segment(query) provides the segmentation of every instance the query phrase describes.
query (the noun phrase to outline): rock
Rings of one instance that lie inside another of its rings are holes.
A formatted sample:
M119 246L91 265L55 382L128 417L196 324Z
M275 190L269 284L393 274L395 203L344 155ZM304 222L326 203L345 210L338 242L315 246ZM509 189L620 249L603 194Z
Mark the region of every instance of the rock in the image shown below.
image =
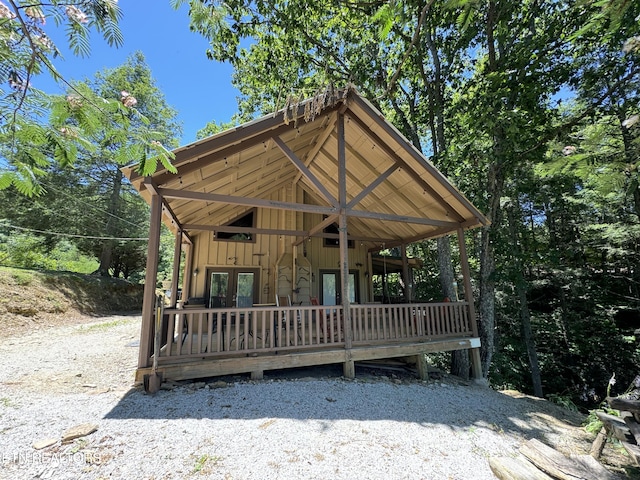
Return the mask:
M210 383L210 388L225 388L229 385L224 381L217 381L211 384Z
M106 387L95 390L88 392L93 395L97 395L107 393L111 391L111 388L109 387Z
M99 428L97 424L84 423L86 424L80 424L72 427L63 433L62 438L62 443L67 443L77 438L83 437L88 435L94 432Z
M58 438L49 438L45 439L36 441L32 444L32 447L37 450L41 450L42 449L53 445L57 443L58 442Z
M191 387L191 388L196 389L202 389L206 385L205 382L194 382Z

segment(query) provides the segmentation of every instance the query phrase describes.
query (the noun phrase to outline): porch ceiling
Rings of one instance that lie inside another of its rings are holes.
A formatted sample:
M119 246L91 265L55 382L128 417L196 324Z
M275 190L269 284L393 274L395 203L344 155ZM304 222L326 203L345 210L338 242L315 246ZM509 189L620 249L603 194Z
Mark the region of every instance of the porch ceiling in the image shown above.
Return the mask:
M344 115L344 132L346 155L346 197L349 235L373 246L383 243L390 245L441 235L459 228L471 228L487 224L487 219L368 102L351 88L318 106L316 98L177 149L174 162L178 172L174 175L163 169L144 179L131 166L122 170L148 202L153 192L162 195L166 222L174 231L181 228L187 231L216 230L253 208L269 208L320 213L326 215L338 214L339 208L338 115ZM305 191L304 200L282 197L283 188L297 185ZM320 227L318 231L290 232L293 241L323 233Z

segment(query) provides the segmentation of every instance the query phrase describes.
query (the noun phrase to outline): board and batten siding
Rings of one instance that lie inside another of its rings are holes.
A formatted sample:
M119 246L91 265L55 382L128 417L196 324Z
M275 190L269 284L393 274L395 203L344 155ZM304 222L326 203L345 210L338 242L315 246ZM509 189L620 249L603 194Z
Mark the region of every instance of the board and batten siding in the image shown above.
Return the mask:
M192 271L198 270L198 274L193 277L188 295L182 298L197 297L206 297L206 268L218 267L222 268L247 267L259 269L259 303L274 303L276 294L291 295L292 299L308 304L311 296L320 297L320 270L339 270L340 250L336 247L325 247L323 238L312 238L295 248L292 245L294 238L275 235L256 234L255 242L220 241L215 239L212 232L203 231L193 236L194 246ZM256 227L266 229L307 230L323 220L321 215L310 214L272 209L257 209ZM358 272L359 289L361 302L371 301L369 283L371 277L364 274L370 271L366 248L356 241L354 247L349 249L349 269ZM310 284L299 297L293 290L295 285L300 283L296 277L301 269L293 266L310 268L311 272ZM282 201L293 201L292 188L287 187L272 195L272 199ZM278 269L293 277L278 283ZM296 195L298 202L303 197L299 189ZM296 263L294 257L300 258Z

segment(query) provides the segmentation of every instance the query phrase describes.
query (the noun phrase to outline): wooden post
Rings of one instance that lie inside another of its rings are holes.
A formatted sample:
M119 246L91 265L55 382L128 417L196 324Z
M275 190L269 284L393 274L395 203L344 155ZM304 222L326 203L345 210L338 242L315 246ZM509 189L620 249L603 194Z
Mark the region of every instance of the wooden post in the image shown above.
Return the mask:
M420 380L427 381L429 380L428 367L425 354L419 354L415 356L417 373Z
M189 299L190 293L190 289L193 267L193 246L191 243L186 245L185 252L186 256L183 274L183 286L181 300L185 301Z
M349 281L348 244L347 219L346 157L345 133L344 124L344 114L339 112L337 120L338 156L339 213L339 234L340 256L341 288L341 302L343 309L343 326L346 354L343 372L346 378L355 378L355 367L351 352L352 344L352 332L350 316Z
M178 230L176 233L176 236L174 248L174 255L172 269L171 294L170 301L170 305L175 309L177 298L177 294L179 283L179 276L181 256L182 230Z
M368 276L365 275L367 284L368 294L368 301L373 302L375 298L374 296L373 281L373 268L372 253L368 251L367 256L367 270Z
M402 266L402 273L403 277L404 285L403 291L406 303L410 303L412 298L412 293L411 288L408 261L406 251L406 244L403 243L401 246Z
M154 308L155 304L160 238L160 232L162 212L162 200L160 196L151 191L151 204L149 237L143 300L142 316L140 342L138 364L138 368L144 368L151 366L151 351L153 331Z
M470 272L463 229L459 228L457 232L460 256L460 260L464 283L465 299L468 304L470 321L472 329L472 333L475 338L479 336L474 300L472 289ZM480 351L479 347L470 349L472 372L473 379L479 380L483 379Z

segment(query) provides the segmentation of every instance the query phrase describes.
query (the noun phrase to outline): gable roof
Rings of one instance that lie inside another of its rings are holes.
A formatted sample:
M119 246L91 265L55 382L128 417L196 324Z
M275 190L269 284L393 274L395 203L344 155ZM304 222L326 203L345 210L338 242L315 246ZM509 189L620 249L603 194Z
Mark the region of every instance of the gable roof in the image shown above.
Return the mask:
M181 229L188 232L231 230L222 227L252 208L286 210L321 214L328 218L309 230L301 231L255 229L257 233L290 235L301 241L308 236L322 236L324 226L334 222L339 211L339 138L344 134L346 177L346 203L349 238L371 243L372 248L383 243L388 246L439 236L462 227L466 229L488 224L487 219L374 107L351 87L340 91L331 91L250 122L176 149L173 164L179 171L176 175L161 169L149 177L141 177L132 166L122 170L148 202L152 191L162 196L166 223L174 230ZM304 198L282 199L281 191L297 184L305 193Z

